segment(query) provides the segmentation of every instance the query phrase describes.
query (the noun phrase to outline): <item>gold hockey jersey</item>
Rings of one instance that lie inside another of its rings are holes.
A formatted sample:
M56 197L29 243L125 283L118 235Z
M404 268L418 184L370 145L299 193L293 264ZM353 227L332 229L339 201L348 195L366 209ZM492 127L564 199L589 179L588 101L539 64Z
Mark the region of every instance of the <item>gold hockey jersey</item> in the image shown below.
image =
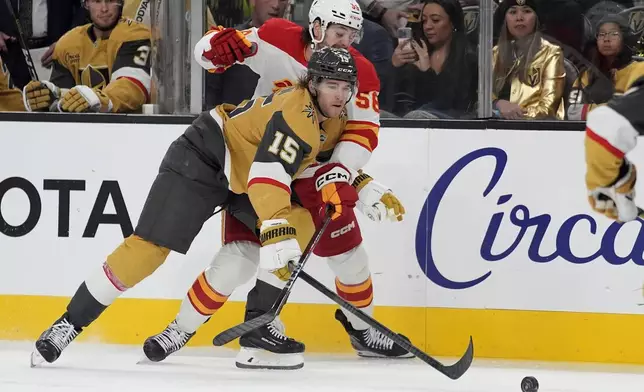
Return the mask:
M100 39L95 36L91 23L73 29L60 38L54 50L52 75L50 81L60 88L69 89L76 85L84 85L101 90L112 100L114 112L127 112L138 111L149 100L151 80L150 71L150 54L151 48L149 28L145 25L123 17L113 30L108 39Z
M238 107L224 103L214 109L209 113L220 125L223 130L230 160L230 164L226 171L232 191L239 194L247 193L260 221L283 218L288 220L291 212L291 181L314 162L320 152L332 150L339 140L346 125L346 117L328 119L320 124L308 89L291 87L280 90L268 96L242 102Z
M22 95L21 91L13 86L8 69L0 57L0 112L5 111L25 111Z

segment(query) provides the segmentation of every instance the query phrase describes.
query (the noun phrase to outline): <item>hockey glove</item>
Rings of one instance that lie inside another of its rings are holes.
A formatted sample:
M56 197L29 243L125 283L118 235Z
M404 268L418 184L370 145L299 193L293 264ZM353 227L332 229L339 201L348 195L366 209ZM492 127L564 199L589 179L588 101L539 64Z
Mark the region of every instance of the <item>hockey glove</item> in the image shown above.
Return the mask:
M30 81L23 89L23 100L26 111L56 111L56 104L61 95L61 89L56 86L52 83L48 81Z
M634 204L635 192L634 186L635 186L637 174L635 166L627 160L625 158L621 167L620 166L619 176L613 185L609 187L598 187L588 190L588 200L593 210L606 216L611 219L623 222L627 222L635 219L638 215L638 207Z
M320 208L320 214L324 216L326 208L330 204L334 207L334 212L331 217L334 220L351 210L355 207L358 196L355 188L350 184L351 174L342 164L333 163L322 166L315 173L315 179L316 190L320 193L322 204Z
M392 192L392 190L375 181L367 174L360 171L358 177L354 180L353 185L357 190L359 198L357 205L358 209L365 215L373 221L380 222L387 218L393 221L402 221L405 213L405 208L396 196Z
M202 57L210 61L216 66L221 67L230 66L237 62L243 62L245 58L251 56L256 49L256 44L252 44L243 33L233 28L227 28L217 27L217 32L210 40L211 49L203 52Z
M295 263L299 262L302 252L296 238L296 229L285 219L275 219L263 221L260 230L260 242L261 242L259 267L273 273L279 278L283 280L288 280L290 276L290 263Z
M62 96L58 104L59 110L63 112L110 112L113 106L111 100L100 89L93 89L84 85L77 85L64 94Z

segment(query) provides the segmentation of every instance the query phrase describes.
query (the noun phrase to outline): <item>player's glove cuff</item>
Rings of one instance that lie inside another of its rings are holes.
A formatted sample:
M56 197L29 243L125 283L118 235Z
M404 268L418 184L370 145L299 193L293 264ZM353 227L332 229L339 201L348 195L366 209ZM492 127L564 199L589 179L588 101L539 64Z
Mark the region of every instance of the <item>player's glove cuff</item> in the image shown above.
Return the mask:
M289 239L293 239L296 238L296 229L285 219L275 219L263 221L260 230L260 235L259 239L262 246L273 244Z

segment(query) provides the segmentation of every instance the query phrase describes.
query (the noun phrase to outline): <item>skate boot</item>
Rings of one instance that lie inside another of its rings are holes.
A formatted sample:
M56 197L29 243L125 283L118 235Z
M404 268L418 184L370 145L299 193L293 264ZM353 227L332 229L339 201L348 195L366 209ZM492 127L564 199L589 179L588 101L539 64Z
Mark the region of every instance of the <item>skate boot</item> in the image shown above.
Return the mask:
M375 329L371 327L364 330L355 330L344 313L340 309L336 309L335 318L342 324L349 335L351 344L359 356L363 357L378 358L410 358L414 355L405 350L390 339ZM406 340L409 340L406 336L398 334Z
M165 330L158 334L150 337L144 342L143 349L145 355L151 362L159 362L163 360L171 354L183 348L187 343L195 334L186 332L180 329L175 320L167 326Z
M69 322L67 312L50 327L44 331L35 343L35 350L31 356L31 367L37 366L45 361L51 363L57 360L63 351L79 334L82 331Z
M273 322L248 333L240 337L240 342L241 348L236 358L236 367L241 368L277 369L286 370L297 369L302 368L304 364L303 353L305 349L304 344L284 335L285 328L280 319L276 318Z

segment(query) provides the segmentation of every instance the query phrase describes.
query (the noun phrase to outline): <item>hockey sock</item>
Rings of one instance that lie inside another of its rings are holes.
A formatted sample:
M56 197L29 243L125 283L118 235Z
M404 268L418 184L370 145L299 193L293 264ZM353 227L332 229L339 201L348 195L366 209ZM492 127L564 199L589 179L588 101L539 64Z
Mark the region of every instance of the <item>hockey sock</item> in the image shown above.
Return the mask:
M369 315L373 315L373 287L368 262L368 258L363 245L361 244L351 250L336 256L331 256L327 258L328 265L332 269L336 276L336 291L339 296ZM357 317L341 309L352 325L354 329L361 330L369 328L369 325L362 321Z
M223 306L228 298L237 287L247 282L257 271L256 261L259 257L259 245L245 241L227 243L222 247L206 270L199 275L189 290L181 305L180 311L176 318L176 322L183 331L190 333L194 332Z
M182 304L176 319L177 323L182 330L189 333L193 333L224 305L231 293L224 294L212 287L206 279L206 273L203 271L195 281L189 290Z
M346 284L341 282L339 278L336 278L335 282L337 294L342 298L364 312L369 315L373 315L373 289L371 277L369 276L365 281L355 284ZM362 330L369 328L368 324L342 309L345 314L355 330Z

